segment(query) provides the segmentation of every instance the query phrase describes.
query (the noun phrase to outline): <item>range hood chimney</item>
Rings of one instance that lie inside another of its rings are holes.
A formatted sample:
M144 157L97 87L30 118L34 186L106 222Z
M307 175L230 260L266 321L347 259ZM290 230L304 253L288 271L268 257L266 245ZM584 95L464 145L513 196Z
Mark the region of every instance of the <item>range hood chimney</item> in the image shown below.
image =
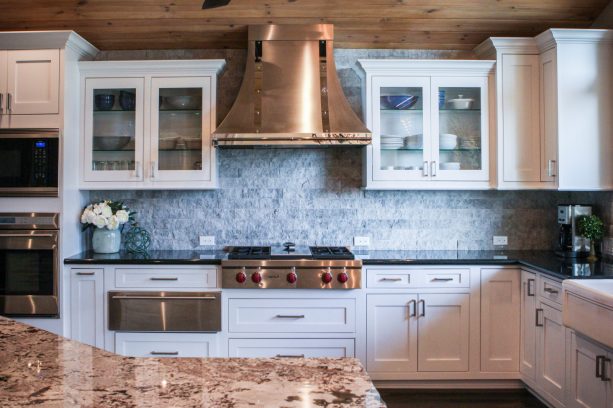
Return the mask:
M248 26L248 54L246 70L238 96L227 116L213 134L213 143L219 147L299 147L345 145L370 145L371 133L353 111L345 97L336 73L333 51L333 25L327 24L311 25L266 25Z

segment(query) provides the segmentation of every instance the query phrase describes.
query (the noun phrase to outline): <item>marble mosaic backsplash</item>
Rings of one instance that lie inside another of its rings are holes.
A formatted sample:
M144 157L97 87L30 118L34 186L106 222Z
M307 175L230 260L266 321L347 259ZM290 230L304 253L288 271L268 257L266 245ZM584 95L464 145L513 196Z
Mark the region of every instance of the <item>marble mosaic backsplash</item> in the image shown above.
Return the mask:
M371 249L445 250L466 249L493 249L492 235L508 235L508 249L551 249L557 236L556 205L560 203L594 204L596 213L604 217L610 226L613 219L613 193L586 193L505 191L362 191L362 154L359 148L336 148L332 149L293 150L289 149L217 150L220 189L213 191L91 191L91 200L106 199L121 200L138 212L138 220L153 236L152 249L198 249L198 235L214 235L217 246L275 244L290 240L300 244L351 245L354 236L370 236ZM228 62L218 85L218 122L226 115L238 91L246 58L245 50L176 50L172 51L124 51L102 52L97 58L103 60L142 59L224 58ZM373 50L336 50L335 54L340 81L351 105L361 116L361 85L357 70L357 59L365 58L470 58L468 53L448 51Z

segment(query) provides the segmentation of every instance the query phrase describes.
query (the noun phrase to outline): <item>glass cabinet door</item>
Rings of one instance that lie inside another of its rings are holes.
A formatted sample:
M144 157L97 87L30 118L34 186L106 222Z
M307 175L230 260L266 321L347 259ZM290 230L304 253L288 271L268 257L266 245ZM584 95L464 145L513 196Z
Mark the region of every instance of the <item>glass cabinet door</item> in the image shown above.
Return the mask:
M431 165L431 175L433 180L453 180L488 181L488 121L487 78L432 78L433 98L432 103L433 121L433 153Z
M142 167L143 161L143 96L144 82L143 78L91 78L86 80L84 127L85 136L83 161L84 173L84 181L141 181L143 177Z
M189 181L200 180L205 181L211 179L211 142L210 138L211 128L211 114L210 77L186 77L184 78L152 78L151 143L151 163L150 176L152 181Z
M430 123L430 79L425 77L397 78L380 77L373 79L373 112L372 171L374 180L424 180L428 177L431 143L429 123Z

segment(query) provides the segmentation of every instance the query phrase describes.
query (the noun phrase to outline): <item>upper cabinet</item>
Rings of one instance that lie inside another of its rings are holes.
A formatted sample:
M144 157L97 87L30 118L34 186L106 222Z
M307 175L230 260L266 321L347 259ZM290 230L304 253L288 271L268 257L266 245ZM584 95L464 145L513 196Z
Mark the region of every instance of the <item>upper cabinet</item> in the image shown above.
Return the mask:
M225 62L221 60L204 60L200 61L178 61L94 62L81 64L83 92L83 112L81 189L208 189L217 187L215 156L211 141L211 135L216 125L216 77Z
M365 100L364 108L367 126L373 133L373 143L365 149L366 155L364 162L364 187L370 189L489 189L489 137L490 133L489 80L494 68L494 61L408 60L359 60L365 72Z
M535 38L490 38L475 49L480 58L497 59L496 78L497 160L496 173L497 189L508 189L608 190L613 189L613 162L609 159L613 154L612 123L609 118L613 115L613 90L611 73L613 69L613 31L597 30L556 29L547 31Z

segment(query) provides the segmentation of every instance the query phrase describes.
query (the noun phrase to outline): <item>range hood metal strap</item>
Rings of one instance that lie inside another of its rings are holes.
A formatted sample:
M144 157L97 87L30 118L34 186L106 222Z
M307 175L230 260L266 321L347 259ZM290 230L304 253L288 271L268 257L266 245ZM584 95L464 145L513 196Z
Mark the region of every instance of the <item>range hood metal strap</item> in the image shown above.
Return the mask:
M323 132L330 132L328 101L327 70L327 49L326 51L327 43L325 40L319 40L319 55L320 77L321 108L322 122Z
M262 52L263 46L262 41L255 41L255 60L254 83L254 126L257 133L261 132L262 116L262 95L263 73Z

